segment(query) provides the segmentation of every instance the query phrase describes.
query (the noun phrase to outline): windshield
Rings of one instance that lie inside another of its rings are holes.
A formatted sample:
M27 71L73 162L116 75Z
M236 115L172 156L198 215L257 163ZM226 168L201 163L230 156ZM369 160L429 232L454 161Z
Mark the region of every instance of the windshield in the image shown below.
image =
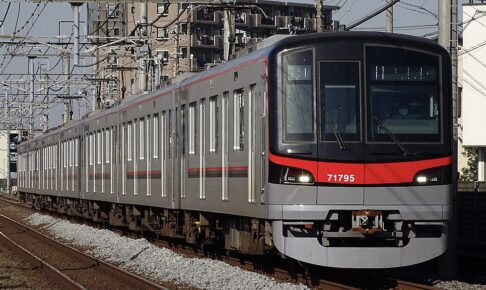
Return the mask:
M321 136L322 141L335 141L341 138L345 141L355 141L359 140L359 93L359 62L345 61L324 61L320 63L320 100L322 109L321 112L322 119Z
M440 142L441 138L440 121L440 104L438 74L438 57L414 51L385 47L367 47L366 51L367 55L368 103L368 140L378 142L392 142L389 132L399 140L405 142ZM374 119L381 122L373 122Z
M283 58L284 66L283 74L284 80L283 92L284 100L284 109L285 115L283 126L285 130L284 140L288 142L303 141L314 141L314 109L313 86L313 54L312 50L304 50L306 51L295 52L286 54Z

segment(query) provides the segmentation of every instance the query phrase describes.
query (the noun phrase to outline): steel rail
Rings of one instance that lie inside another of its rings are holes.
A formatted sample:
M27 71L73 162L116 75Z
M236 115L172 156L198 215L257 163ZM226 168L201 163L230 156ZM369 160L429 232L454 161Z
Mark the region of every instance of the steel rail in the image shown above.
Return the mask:
M69 277L58 270L29 251L8 237L2 232L0 232L0 242L5 246L21 257L29 263L33 265L37 268L41 270L46 276L54 278L59 283L64 286L64 289L82 290L86 290L86 288L74 281Z
M86 254L76 249L58 242L34 229L33 229L6 216L0 214L0 220L9 223L15 227L27 232L40 241L53 247L63 252L68 255L74 256L81 261L96 267L101 271L108 273L132 286L137 289L158 290L169 290L165 287L152 282L146 279L133 274L103 261ZM69 288L72 289L86 289L84 288Z
M438 288L431 286L421 284L398 279L390 277L393 285L392 289L403 290L437 290ZM322 279L317 280L318 284L313 286L318 289L341 290L357 290L358 288L343 284L327 280L320 278ZM247 260L243 261L241 259L225 255L222 255L222 260L231 265L238 266L250 266L254 268L264 268L264 266ZM295 280L296 277L298 281L305 282L307 279L303 274L290 274L287 270L280 268L273 268L275 275L284 280ZM0 197L0 200L14 205L31 209L31 207L8 198ZM170 243L163 240L157 240L154 244L161 247L170 247ZM192 254L186 251L180 251L190 255Z
M397 284L394 289L401 290L435 290L440 289L435 287L421 284L410 282L402 280L396 280L396 284Z

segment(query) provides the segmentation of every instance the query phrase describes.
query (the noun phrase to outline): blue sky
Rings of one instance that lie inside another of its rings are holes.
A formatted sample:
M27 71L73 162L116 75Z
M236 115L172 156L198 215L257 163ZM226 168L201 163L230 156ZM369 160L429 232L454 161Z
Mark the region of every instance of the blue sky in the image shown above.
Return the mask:
M29 35L34 37L53 36L60 34L69 37L71 33L70 23L60 23L72 20L72 9L68 3L31 3L23 2L12 2L4 23L0 29L0 34L11 34L18 30L17 35L25 35L29 30ZM431 34L437 31L437 2L443 0L408 0L399 2L394 8L394 18L395 32L420 36ZM340 6L341 8L333 13L333 18L344 24L348 25L366 16L385 4L387 0L324 0L324 4ZM15 58L6 68L7 61L11 58L7 57L0 70L6 73L23 73L27 71L27 61L26 57ZM359 26L354 30L384 30L385 24L385 15L383 13ZM63 105L58 105L51 117L50 125L57 125L60 120L60 114ZM54 72L60 72L63 64L59 64L53 70L58 58L42 60ZM5 14L9 2L0 2L0 22ZM73 72L78 73L91 72L91 68L83 69L78 68ZM86 20L86 5L83 5L81 20ZM288 1L295 2L314 3L314 1L304 0ZM83 110L74 110L76 119ZM5 47L0 47L0 53L6 53ZM460 5L459 19L461 18L462 10ZM459 0L460 4L469 1L465 0ZM0 65L3 61L3 56L0 56ZM25 49L21 47L18 52ZM6 77L0 76L0 80ZM41 119L37 118L36 123ZM87 62L92 61L87 58Z

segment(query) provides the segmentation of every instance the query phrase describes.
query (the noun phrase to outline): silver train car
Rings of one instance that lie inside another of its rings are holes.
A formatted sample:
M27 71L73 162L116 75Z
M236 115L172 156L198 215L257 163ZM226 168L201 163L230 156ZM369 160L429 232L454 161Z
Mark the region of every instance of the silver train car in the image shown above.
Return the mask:
M21 197L37 207L137 231L148 231L203 247L213 247L250 254L271 254L276 252L310 264L342 268L386 268L408 266L436 258L447 249L447 221L451 218L452 150L452 114L450 58L445 50L432 41L404 35L366 32L338 32L284 37L262 43L253 52L141 97L126 100L117 106L69 123L21 144L19 148L19 190Z

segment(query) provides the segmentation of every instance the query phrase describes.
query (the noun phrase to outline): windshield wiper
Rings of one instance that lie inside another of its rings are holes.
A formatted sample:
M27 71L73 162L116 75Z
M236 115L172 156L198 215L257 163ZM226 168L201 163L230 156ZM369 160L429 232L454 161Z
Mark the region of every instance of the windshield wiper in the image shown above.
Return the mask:
M394 134L382 123L381 119L376 116L372 116L373 121L388 135L402 152L405 157L410 156L410 154L408 150L404 147L398 139L395 134Z
M346 150L346 148L343 140L341 135L338 130L336 122L334 121L332 117L329 113L326 105L323 108L325 112L325 113L329 115L329 118L328 118L331 124L332 130L334 134L340 149L342 150Z

